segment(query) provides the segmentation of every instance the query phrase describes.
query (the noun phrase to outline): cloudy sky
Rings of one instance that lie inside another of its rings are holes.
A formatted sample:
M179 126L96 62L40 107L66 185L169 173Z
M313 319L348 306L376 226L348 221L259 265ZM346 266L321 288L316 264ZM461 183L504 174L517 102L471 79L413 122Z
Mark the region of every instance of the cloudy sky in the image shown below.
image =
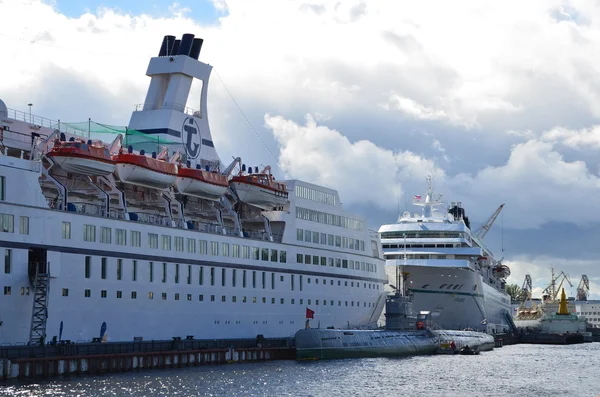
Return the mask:
M0 0L2 23L0 34L0 97L11 108L26 111L29 102L35 115L66 121L92 120L126 126L134 105L143 102L149 79L144 75L149 57L157 55L163 35L193 33L205 39L200 59L214 66L209 93L209 118L216 147L225 163L233 156L241 156L247 164L277 166L277 177L297 178L339 189L345 207L368 217L371 228L395 221L410 196L424 192L426 175L433 175L436 188L449 201L462 201L475 228L482 224L502 202L507 205L485 240L512 269L511 283L522 284L526 273L533 277L537 293L550 282L550 265L568 273L575 287L583 273L591 277L592 298L600 298L600 200L600 5L594 1L545 0L486 2L467 0L457 2L358 0L183 0L176 3L168 0ZM198 87L194 87L188 106L198 108Z

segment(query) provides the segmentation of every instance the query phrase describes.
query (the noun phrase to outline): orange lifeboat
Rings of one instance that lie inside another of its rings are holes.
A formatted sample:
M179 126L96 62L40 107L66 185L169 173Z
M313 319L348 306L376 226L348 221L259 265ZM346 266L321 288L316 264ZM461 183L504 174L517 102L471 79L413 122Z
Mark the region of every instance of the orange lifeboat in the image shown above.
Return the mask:
M219 173L200 169L198 164L196 169L180 166L178 168L178 174L176 182L176 188L180 193L205 199L214 201L218 201L226 192L229 186L227 176Z
M115 173L121 182L150 188L154 189L165 190L172 186L176 180L178 175L178 168L176 164L167 161L163 159L163 152L157 158L156 153L152 153L152 157L146 156L144 150L141 150L139 154L133 153L133 149L130 145L126 153L122 150L114 158L116 165Z
M286 205L288 198L287 188L285 183L275 181L274 177L270 173L270 168L268 165L262 172L258 173L258 169L255 170L256 173L251 173L252 167L249 168L248 175L239 175L232 178L229 183L241 201L265 210L274 210L281 209Z
M111 157L107 148L100 143L92 143L91 139L86 142L81 140L61 141L56 139L53 149L45 155L65 171L69 173L90 176L102 176L114 173L116 164Z

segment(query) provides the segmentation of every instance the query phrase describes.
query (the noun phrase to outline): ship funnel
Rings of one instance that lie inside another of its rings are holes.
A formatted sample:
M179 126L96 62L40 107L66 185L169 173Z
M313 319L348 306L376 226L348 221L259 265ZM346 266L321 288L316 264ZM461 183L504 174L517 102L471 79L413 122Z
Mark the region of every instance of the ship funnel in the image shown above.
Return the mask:
M194 38L189 56L194 59L198 60L201 49L203 43L203 39L199 38Z
M165 56L169 55L169 50L172 46L173 41L175 40L175 36L165 35L162 42L158 56Z
M178 51L177 55L182 55L189 56L193 41L194 41L194 35L192 34L183 34Z
M175 39L171 48L170 54L168 55L174 56L178 54L179 49L181 42L181 40L179 40Z

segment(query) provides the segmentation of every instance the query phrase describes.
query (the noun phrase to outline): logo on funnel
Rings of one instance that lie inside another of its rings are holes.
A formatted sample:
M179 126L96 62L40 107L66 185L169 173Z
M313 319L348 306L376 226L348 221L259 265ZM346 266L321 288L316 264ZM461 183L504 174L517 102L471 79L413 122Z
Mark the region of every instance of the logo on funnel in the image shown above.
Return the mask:
M194 118L188 117L184 122L181 136L183 145L185 148L188 159L194 159L198 157L200 153L201 145L201 138L200 129L197 123Z

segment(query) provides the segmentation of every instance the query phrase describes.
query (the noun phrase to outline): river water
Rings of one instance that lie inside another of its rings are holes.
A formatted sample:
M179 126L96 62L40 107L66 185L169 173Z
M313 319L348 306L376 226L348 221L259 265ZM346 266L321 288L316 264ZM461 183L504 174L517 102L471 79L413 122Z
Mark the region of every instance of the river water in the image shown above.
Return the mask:
M430 356L406 358L382 358L300 362L282 361L248 364L234 364L167 370L159 370L103 376L77 377L33 383L21 383L11 382L0 385L0 396L272 396L403 396L486 396L524 396L565 397L600 396L600 342L577 345L561 346L523 345L507 346L475 356Z

